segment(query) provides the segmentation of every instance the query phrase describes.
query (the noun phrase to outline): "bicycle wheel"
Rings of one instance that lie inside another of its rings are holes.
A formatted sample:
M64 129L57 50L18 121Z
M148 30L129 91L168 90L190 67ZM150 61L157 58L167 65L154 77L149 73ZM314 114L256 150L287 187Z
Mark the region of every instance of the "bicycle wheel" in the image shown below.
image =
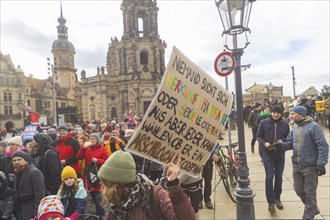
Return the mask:
M230 185L231 187L235 187L236 189L238 178L238 172L237 167L232 163L234 162L230 162L228 169L230 171L228 172Z
M224 168L226 169L225 175L221 175L221 178L226 191L230 198L235 204L236 202L236 198L234 197L236 197L234 193L235 193L236 189L236 184L235 187L233 187L228 183L230 183L229 178L230 180L229 175L229 170L228 168ZM221 162L221 166L225 167L225 164L222 160Z

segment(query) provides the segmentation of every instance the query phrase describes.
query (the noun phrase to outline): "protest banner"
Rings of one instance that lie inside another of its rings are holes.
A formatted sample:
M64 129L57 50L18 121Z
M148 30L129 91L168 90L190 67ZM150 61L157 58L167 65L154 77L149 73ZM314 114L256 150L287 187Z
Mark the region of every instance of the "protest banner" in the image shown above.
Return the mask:
M232 103L232 95L205 72L190 60L175 47L174 47L164 75L159 88L147 111L144 115L143 120L127 145L126 150L135 154L156 162L163 164L176 161L179 154L181 159L180 166L181 170L191 176L196 176L201 173L206 162L209 158L212 151L228 118Z

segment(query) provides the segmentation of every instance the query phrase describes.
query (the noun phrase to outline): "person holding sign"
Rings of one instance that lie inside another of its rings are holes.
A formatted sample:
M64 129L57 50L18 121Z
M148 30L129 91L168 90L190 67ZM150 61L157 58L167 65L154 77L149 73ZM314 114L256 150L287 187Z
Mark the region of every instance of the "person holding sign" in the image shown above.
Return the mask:
M195 220L195 214L188 198L182 190L178 177L180 169L179 170L180 159L177 160L176 164L170 163L165 166L166 171L167 181L165 185L165 189L159 185L154 186L143 174L137 174L134 160L132 156L129 152L120 151L116 151L107 160L98 172L98 175L103 184L102 193L103 204L106 205L110 204L110 207L105 218L106 220L129 219L137 219L141 220L152 219L184 219Z

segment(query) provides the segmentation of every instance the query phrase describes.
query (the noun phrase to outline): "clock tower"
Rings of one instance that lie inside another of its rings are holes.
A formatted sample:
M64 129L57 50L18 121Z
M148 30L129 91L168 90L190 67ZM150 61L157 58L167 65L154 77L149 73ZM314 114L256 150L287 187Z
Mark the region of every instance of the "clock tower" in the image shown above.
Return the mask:
M54 59L53 64L54 62L54 69L55 73L56 81L62 89L66 90L66 94L73 97L66 97L70 99L74 99L73 94L69 95L71 92L72 94L75 87L77 79L76 74L76 69L74 66L74 61L75 49L72 43L68 39L68 29L65 24L67 20L63 17L62 8L61 4L61 11L60 16L58 19L59 24L57 28L58 39L53 42L52 48L51 52L52 52Z

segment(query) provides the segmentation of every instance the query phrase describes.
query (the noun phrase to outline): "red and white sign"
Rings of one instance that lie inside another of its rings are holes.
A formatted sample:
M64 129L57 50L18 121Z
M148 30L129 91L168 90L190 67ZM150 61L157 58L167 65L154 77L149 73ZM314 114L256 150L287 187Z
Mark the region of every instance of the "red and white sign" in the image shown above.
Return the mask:
M235 68L235 60L231 53L227 51L219 54L216 58L214 64L214 68L216 72L218 75L223 77L227 76L232 73Z

